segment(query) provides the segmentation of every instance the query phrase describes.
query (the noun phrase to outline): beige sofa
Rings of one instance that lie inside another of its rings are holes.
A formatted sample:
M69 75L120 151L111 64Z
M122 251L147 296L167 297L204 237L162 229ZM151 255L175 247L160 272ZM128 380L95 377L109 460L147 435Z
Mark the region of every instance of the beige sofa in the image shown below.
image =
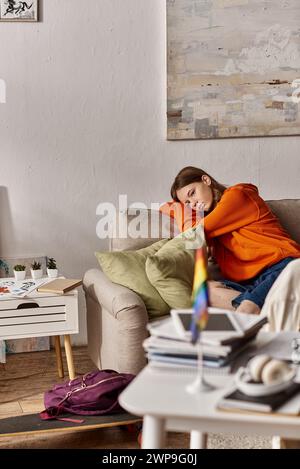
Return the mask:
M147 329L148 315L144 302L136 293L125 287L111 282L99 268L87 271L84 277L84 288L86 297L87 313L88 349L91 358L98 368L103 369L108 368L124 372L138 373L146 363L142 343L147 336ZM149 220L149 234L140 238L123 237L124 230L137 215L136 211L128 211L120 213L117 224L111 228L116 233L110 240L109 251L138 249L144 247L160 239L173 236L175 229L168 218L168 226L163 215L148 210L138 212L138 217ZM300 200L291 199L287 200L268 201L269 205L293 239L300 243ZM120 223L122 223L122 237L118 236ZM213 277L216 278L217 272L213 272ZM153 231L153 224L157 225Z

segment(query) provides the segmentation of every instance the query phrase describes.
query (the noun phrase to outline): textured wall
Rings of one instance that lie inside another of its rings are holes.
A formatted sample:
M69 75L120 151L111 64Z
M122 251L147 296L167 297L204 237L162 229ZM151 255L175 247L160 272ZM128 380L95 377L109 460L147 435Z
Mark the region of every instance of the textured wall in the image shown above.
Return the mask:
M116 202L120 193L127 193L129 202L140 201L147 203L169 199L169 187L177 171L187 164L200 165L226 185L247 180L259 185L262 195L267 198L300 197L299 137L166 142L166 51L165 47L166 21L165 0L89 0L85 2L78 0L43 0L42 22L35 24L0 24L0 79L5 79L7 86L7 104L0 104L0 202L1 224L0 252L6 255L47 254L56 259L67 275L78 276L91 266L96 266L94 250L106 248L107 243L96 238L96 207L100 201ZM81 341L85 338L85 322L83 299L81 305ZM86 3L90 6L86 10L81 6Z

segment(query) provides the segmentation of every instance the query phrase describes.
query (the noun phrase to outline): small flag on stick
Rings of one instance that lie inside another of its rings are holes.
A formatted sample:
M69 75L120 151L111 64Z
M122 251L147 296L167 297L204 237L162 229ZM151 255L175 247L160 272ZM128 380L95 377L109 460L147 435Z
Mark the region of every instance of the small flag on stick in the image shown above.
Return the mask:
M206 258L204 250L205 250L205 247L200 247L195 252L195 260L194 277L192 297L194 313L193 314L191 326L192 338L192 342L194 345L197 341L202 330L206 327L208 320L208 306L209 302L207 280L208 276L207 273Z

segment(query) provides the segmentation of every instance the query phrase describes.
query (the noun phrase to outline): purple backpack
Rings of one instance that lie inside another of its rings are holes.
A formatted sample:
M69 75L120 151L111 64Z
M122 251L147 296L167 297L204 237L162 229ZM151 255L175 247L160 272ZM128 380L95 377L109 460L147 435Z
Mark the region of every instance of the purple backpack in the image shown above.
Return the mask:
M56 419L60 415L64 413L69 413L83 415L101 415L117 413L123 411L118 401L118 396L134 378L133 374L121 373L111 370L95 370L81 377L56 385L50 390L45 393L44 398L45 410L39 414L43 420Z

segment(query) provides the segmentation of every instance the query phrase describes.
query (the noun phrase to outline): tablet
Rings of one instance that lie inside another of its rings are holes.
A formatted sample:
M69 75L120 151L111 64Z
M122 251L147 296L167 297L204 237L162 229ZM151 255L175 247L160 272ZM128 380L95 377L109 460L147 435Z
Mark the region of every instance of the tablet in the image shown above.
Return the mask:
M244 333L239 324L235 319L234 315L231 311L222 309L209 307L207 312L209 313L208 322L205 329L202 333L206 338L224 339L237 337L243 337ZM171 315L177 332L183 339L190 339L191 335L190 328L192 319L193 311L192 309L186 309L184 310L171 310Z

